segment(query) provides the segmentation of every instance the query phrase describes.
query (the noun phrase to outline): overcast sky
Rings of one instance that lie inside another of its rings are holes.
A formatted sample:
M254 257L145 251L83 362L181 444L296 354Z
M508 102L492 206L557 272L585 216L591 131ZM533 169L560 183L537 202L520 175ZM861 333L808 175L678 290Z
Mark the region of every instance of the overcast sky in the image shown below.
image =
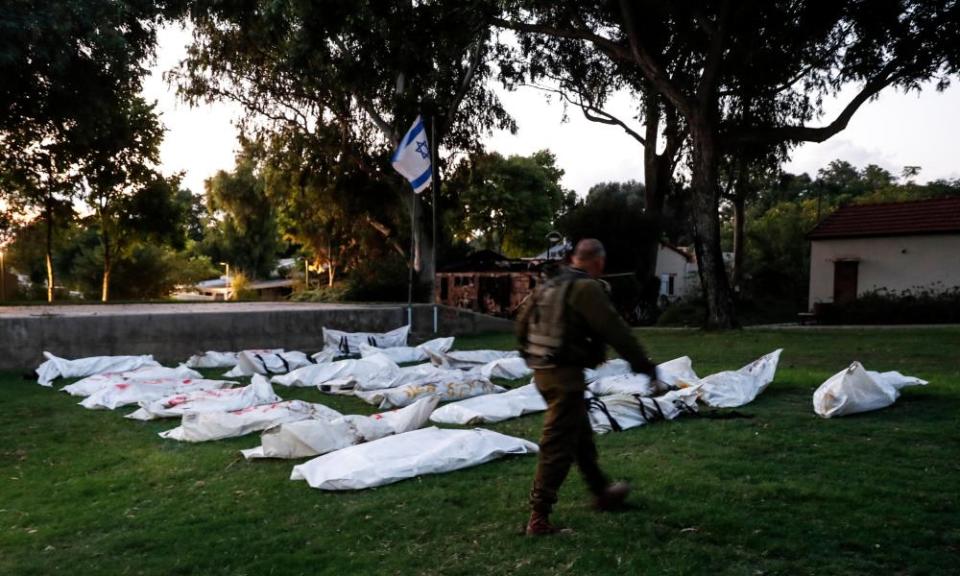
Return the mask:
M931 88L919 93L905 94L887 90L876 100L864 105L844 131L822 144L806 144L796 149L785 169L794 173L808 172L811 176L833 159L845 159L859 168L873 162L898 175L904 165L922 166L919 182L942 178L960 178L960 87L953 87L940 94ZM546 148L554 152L564 173L563 185L583 194L595 183L605 181L642 180L642 147L619 128L589 122L574 107L568 109L569 121L563 122L563 106L555 101L549 102L543 92L533 88L525 88L502 95L505 106L517 121L519 129L515 136L501 131L485 139L488 149L507 154L527 154ZM159 48L152 75L145 84L144 93L148 100L156 100L167 132L161 148L162 169L167 173L186 172L185 185L196 193L203 193L203 181L218 170L233 168L237 133L233 122L240 114L240 108L229 103L191 108L178 101L174 92L160 77L184 57L189 34L178 28L166 28L159 34ZM629 97L622 95L611 100L608 110L628 119L632 107ZM828 102L825 122L835 115L855 90L851 89L836 100Z

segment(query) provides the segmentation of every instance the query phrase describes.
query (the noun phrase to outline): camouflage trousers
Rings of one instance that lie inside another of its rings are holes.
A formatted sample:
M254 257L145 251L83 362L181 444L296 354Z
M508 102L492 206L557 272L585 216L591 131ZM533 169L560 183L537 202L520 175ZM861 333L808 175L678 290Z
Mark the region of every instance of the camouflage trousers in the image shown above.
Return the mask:
M598 457L584 397L585 385L582 369L577 367L560 367L551 369L536 370L534 378L537 388L548 406L544 421L535 479L530 495L530 505L533 511L548 515L557 501L559 489L565 480L572 465L576 464L590 491L598 497L608 487L609 481L599 468Z

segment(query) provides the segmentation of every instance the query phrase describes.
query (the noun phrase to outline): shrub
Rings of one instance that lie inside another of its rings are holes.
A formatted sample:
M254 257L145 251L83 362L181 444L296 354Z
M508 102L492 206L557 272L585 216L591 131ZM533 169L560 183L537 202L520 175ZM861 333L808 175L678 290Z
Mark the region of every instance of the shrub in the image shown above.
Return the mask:
M291 300L301 302L343 302L348 300L350 286L345 282L340 282L330 286L322 286L316 289L297 292L291 296Z
M960 286L949 289L941 291L928 288L898 292L882 289L860 295L856 300L845 304L817 305L818 322L825 324L933 324L960 323Z
M249 288L251 282L244 272L236 272L230 276L231 299L236 301L251 300L259 299L257 293Z
M683 300L675 303L666 308L660 315L657 322L657 326L688 326L697 327L702 326L706 317L706 310L705 303L701 300Z
M405 261L398 255L392 253L381 258L364 260L349 272L347 299L354 301L369 302L373 301L390 302L406 301L408 286L408 268Z

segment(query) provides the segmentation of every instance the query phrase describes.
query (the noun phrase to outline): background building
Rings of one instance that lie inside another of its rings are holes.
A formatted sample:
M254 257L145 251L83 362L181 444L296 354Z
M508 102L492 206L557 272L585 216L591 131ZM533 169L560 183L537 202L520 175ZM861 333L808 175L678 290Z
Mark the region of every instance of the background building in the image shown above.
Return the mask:
M818 304L830 303L845 304L868 292L882 290L893 292L922 289L938 292L960 287L960 197L909 202L844 206L825 219L807 236L811 242L809 306L812 311Z

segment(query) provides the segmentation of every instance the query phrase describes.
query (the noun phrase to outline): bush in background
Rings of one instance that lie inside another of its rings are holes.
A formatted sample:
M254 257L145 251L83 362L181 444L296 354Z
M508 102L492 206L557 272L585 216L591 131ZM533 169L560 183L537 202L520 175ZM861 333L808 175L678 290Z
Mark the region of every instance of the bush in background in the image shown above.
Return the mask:
M897 292L883 289L863 294L853 301L845 304L820 304L816 307L818 323L827 324L942 324L960 323L960 288L955 287L948 290L939 290L927 288Z
M365 260L350 271L347 278L330 286L322 286L316 289L298 292L291 296L291 300L306 302L402 302L407 300L408 280L409 272L405 261L397 255L389 255L381 258ZM417 297L422 300L429 295L422 294Z
M657 321L657 326L686 327L697 327L702 326L706 315L706 308L704 300L683 300L673 303L665 309L660 315Z
M250 289L251 281L245 273L241 272L235 272L230 278L231 300L240 301L257 300L258 298L256 291Z
M316 289L306 290L294 293L291 297L291 301L306 302L341 302L348 301L349 285L345 282L339 282L331 286L323 285Z

